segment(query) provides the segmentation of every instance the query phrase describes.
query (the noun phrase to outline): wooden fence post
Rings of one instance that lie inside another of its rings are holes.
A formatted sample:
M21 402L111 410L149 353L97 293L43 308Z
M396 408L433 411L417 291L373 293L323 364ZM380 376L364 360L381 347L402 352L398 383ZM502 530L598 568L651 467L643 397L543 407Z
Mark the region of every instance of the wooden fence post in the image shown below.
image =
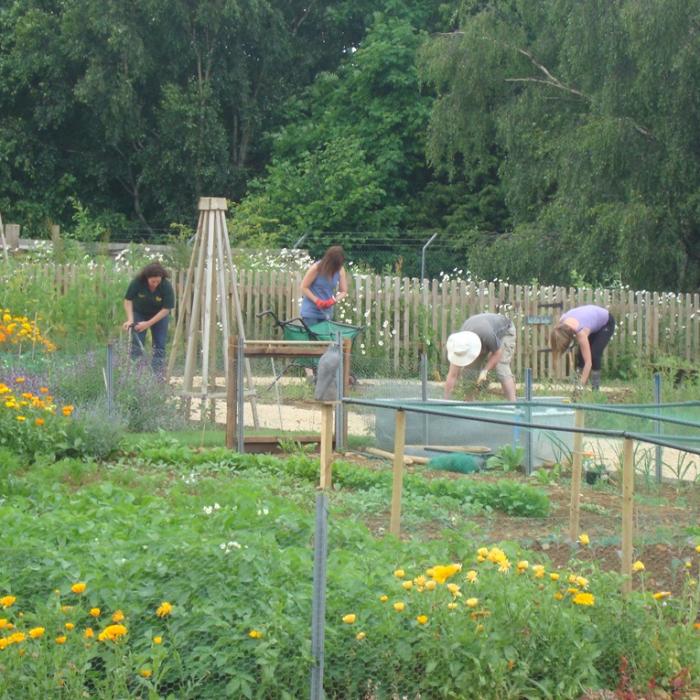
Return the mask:
M401 505L404 467L404 458L406 423L406 415L404 410L396 410L394 446L393 473L391 510L390 523L390 532L398 538L400 535Z
M622 535L621 539L622 553L621 573L624 578L622 589L623 595L631 592L632 584L633 542L633 517L634 475L633 441L625 437L623 445L622 488Z
M571 487L570 522L569 536L572 543L576 541L579 535L580 515L580 497L582 466L582 452L583 434L575 431L573 439L572 466ZM575 410L575 428L584 428L584 412L580 409Z

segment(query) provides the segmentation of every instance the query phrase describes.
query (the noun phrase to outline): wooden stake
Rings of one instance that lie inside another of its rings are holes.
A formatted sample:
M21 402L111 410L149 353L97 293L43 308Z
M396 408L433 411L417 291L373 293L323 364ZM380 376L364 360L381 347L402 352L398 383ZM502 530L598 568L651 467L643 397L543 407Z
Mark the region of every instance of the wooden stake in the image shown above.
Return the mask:
M582 465L582 452L583 434L579 432L574 432L573 442L570 513L570 526L569 535L571 542L576 542L579 534L580 516L580 497ZM575 411L575 428L584 428L584 412L579 409Z
M320 455L320 489L331 489L332 481L332 444L334 419L332 402L325 402L321 404L321 432Z
M390 524L390 532L398 538L400 535L401 504L404 466L404 455L406 424L406 415L404 410L396 410L393 471L392 496Z
M237 412L237 343L238 341L236 336L230 336L228 341L227 372L229 377L226 387L227 391L226 402L226 447L233 450L236 446Z
M621 573L624 578L622 590L623 594L631 593L632 585L633 541L633 512L634 478L633 441L629 438L625 438L623 445L622 488L622 566Z

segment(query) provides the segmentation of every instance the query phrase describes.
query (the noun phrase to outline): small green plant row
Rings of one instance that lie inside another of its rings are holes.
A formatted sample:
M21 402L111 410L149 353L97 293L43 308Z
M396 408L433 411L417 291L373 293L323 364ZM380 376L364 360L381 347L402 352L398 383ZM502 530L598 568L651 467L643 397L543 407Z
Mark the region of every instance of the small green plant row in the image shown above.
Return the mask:
M311 482L317 482L320 469L319 460L303 454L291 455L284 459L268 455L242 454L219 448L197 452L162 434L157 439L139 442L136 446L133 456L150 464L177 465L186 469L207 466L216 469L226 468L241 471L256 469L277 473L281 473ZM407 494L451 497L462 503L472 504L487 510L498 510L510 515L524 517L546 517L550 511L550 501L546 494L532 486L504 479L494 483L477 482L465 479L426 479L420 475L408 474L404 480L404 488ZM375 471L343 461L336 461L333 465L333 482L337 487L364 491L377 488L385 489L388 495L391 485L391 475L389 471Z

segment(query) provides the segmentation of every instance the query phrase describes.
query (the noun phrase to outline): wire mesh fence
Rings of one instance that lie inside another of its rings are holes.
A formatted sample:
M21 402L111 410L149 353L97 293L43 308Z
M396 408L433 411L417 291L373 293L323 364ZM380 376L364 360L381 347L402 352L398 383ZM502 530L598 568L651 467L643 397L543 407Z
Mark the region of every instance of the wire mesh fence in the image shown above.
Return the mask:
M645 562L645 586L680 596L690 574L696 576L699 500L697 487L699 402L626 407L571 404L553 396L506 408L496 384L468 404L443 402L444 385L425 372L425 380L397 378L385 361L352 352L346 396L347 438L334 456L333 487L328 490L328 524L323 645L314 646L314 560L318 538L313 512L321 413L315 400L314 363L294 358L250 358L250 375L242 368L245 437L272 436L282 457L246 461L235 451L203 452L184 450L163 434L144 449L108 462L109 487L98 472L70 462L15 475L6 482L4 498L22 500L0 520L8 538L0 549L4 565L0 593L18 597L3 609L1 664L0 697L63 697L290 698L311 696L319 651L324 655L322 690L332 698L436 697L447 687L457 695L478 676L476 666L493 664L478 697L502 697L519 673L538 679L557 645L540 629L531 658L509 657L508 646L521 649L522 638L496 628L489 620L512 620L514 630L533 629L534 622L507 605L498 551L509 561L508 586L546 587L536 614L558 621L559 611L550 607L569 576L587 576L597 567L618 574L622 561L622 464L624 436L634 435L634 559ZM94 353L36 361L34 366L3 360L3 382L59 388L78 416L92 413L96 424L110 425L122 414L133 432L190 427L203 431L223 430L227 414L226 399L178 398L178 367L169 385L159 380L147 362L133 361L124 341ZM408 411L399 539L390 537L396 406ZM581 443L582 479L579 488L579 538L571 539L572 464L577 410L587 431ZM223 353L217 360L217 386L226 391ZM16 679L21 677L37 689L18 696ZM443 581L435 566L462 565ZM476 388L469 375L460 390L465 398ZM657 481L657 444L661 443L662 481ZM417 407L438 409L436 416L407 410ZM560 655L573 653L571 645L561 641ZM71 587L85 579L88 588L76 593ZM67 488L59 499L55 479ZM529 442L531 465L523 469Z

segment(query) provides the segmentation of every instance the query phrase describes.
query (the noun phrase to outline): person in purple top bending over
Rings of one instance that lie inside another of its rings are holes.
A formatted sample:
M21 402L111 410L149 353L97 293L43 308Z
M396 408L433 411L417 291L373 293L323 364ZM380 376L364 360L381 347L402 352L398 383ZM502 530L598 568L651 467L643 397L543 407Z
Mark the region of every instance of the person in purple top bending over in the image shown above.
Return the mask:
M615 320L608 310L596 305L585 305L568 310L562 315L550 334L550 345L556 361L560 355L567 351L576 342L578 346L576 358L576 367L580 374L580 382L582 386L586 385L590 376L592 389L597 391L600 387L600 374L602 354L614 333L615 327Z

